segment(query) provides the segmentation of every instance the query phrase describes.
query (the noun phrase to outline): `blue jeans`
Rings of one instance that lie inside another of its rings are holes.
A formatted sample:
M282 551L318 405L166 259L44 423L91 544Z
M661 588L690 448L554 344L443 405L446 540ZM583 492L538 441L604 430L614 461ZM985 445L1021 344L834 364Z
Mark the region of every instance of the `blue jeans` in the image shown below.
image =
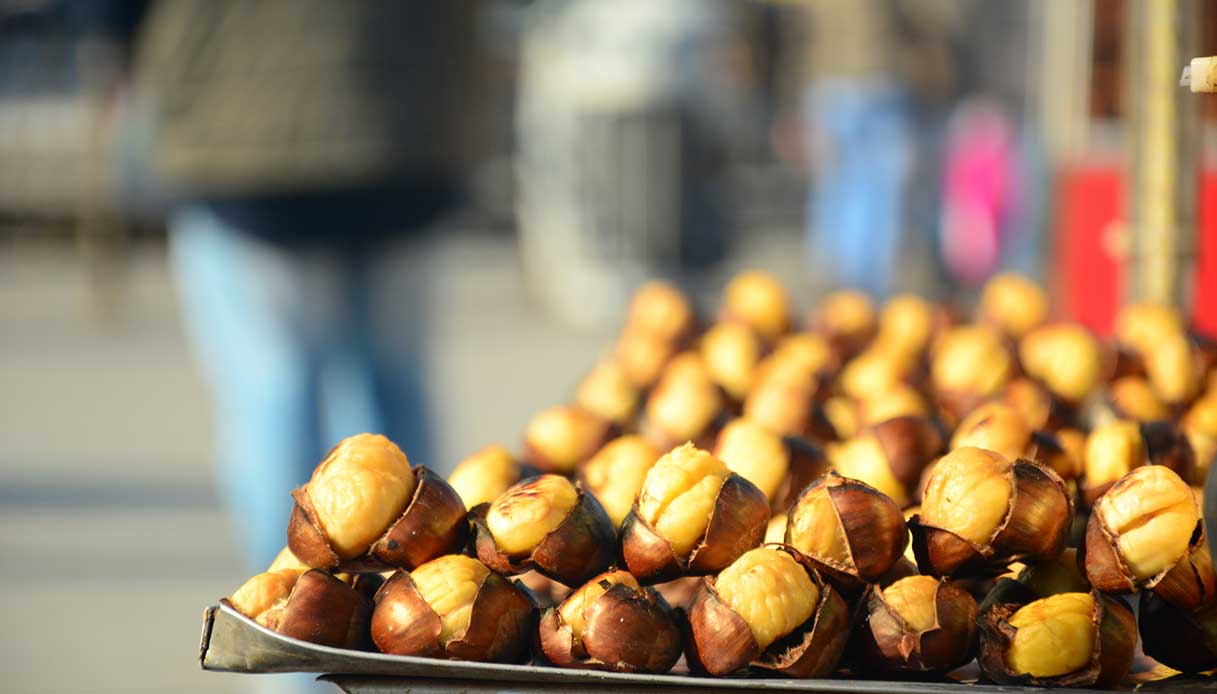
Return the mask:
M332 248L292 246L267 242L229 225L202 203L181 207L170 218L170 253L186 330L214 403L220 496L236 522L237 539L251 572L264 570L284 544L292 501L289 491L305 482L320 459L342 437L365 431L384 433L400 445L414 464L431 464L418 330L426 324L420 306L410 307L410 296L421 292L387 291L383 280L394 276L392 257L383 247L368 253L349 253Z
M861 289L881 298L891 291L891 278L902 235L905 188L911 161L911 129L909 105L899 87L881 82L822 81L811 86L807 92L805 113L812 142L818 140L824 146L809 199L807 246L811 266L830 271L836 284Z

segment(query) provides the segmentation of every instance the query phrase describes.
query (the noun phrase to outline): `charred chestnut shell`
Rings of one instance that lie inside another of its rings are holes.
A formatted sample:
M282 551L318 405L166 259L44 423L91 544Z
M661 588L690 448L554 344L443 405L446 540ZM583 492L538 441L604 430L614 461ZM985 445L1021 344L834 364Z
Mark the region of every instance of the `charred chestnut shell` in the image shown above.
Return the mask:
M285 636L325 646L361 650L369 650L369 626L373 607L370 595L379 585L379 576L357 578L354 587L326 572L314 569L304 572L296 581L284 605L268 611L259 621L272 630ZM226 597L223 602L232 604Z
M1033 557L1055 557L1064 550L1073 517L1073 501L1062 479L1052 470L1040 464L1018 459L1010 468L1014 488L1005 517L985 544L977 545L949 530L925 523L918 514L908 521L914 553L922 573L938 576L995 575L1011 562Z
M454 489L440 477L423 466L414 466L413 471L416 481L414 494L404 511L371 546L363 556L347 561L341 560L327 538L304 486L291 492L295 502L287 529L288 545L295 556L310 567L334 571L382 571L395 568L412 569L432 559L457 550L465 544L469 531L465 507Z
M684 576L710 574L725 568L745 552L761 544L769 518L769 503L758 488L736 473L730 473L724 480L711 511L708 526L700 542L687 557L676 556L669 542L639 515L637 501L622 525L620 533L621 555L628 571L644 584L662 583Z
M861 664L884 671L926 673L944 673L962 666L974 657L976 645L976 618L979 610L975 599L965 590L945 580L939 580L935 595L935 621L932 628L922 631L907 622L893 606L889 604L880 586L871 586L865 598L865 623L859 626L857 651Z
M978 624L980 635L978 662L985 675L998 684L1022 686L1115 688L1131 669L1137 637L1137 625L1132 611L1125 603L1095 590L1090 593L1094 600L1092 619L1095 645L1089 662L1078 670L1056 677L1039 677L1011 672L1005 658L1017 629L1007 621L1019 608L1039 598L1027 588L1010 579L1002 579L981 608Z
M798 552L787 548L787 552L803 565L820 592L820 599L811 617L789 634L777 640L762 651L747 623L716 593L714 577L703 577L688 607L689 636L686 640L686 658L692 673L725 676L747 666L789 677L806 678L830 675L836 670L849 639L850 625L849 607L841 596L806 563Z
M505 575L516 575L532 570L567 586L576 586L600 573L615 560L616 537L612 523L604 509L592 494L587 493L581 484L575 483L578 500L565 519L525 556L509 556L500 551L486 523L486 514L491 504L483 504L476 507L469 514L474 530L474 548L477 558L492 570Z
M464 634L444 645L440 640L442 625L440 616L423 598L408 573L398 571L376 593L371 622L371 637L378 649L387 654L457 659L473 661L515 663L526 658L534 621L534 606L526 593L513 582L493 572L487 575L474 598L468 626Z
M682 637L673 612L664 599L652 589L634 590L630 585L613 584L600 596L585 608L586 625L579 639L563 621L556 607L544 609L540 617L537 649L552 664L561 667L583 668L632 673L662 674L671 669L682 653Z

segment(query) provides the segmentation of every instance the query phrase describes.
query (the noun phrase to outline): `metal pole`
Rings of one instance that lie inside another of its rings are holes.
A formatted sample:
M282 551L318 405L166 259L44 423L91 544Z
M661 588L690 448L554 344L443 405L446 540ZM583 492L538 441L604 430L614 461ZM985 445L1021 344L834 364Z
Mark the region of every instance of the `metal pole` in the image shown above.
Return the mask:
M1124 274L1124 302L1149 301L1175 306L1189 315L1192 271L1195 259L1197 157L1199 146L1195 99L1178 86L1179 67L1195 55L1200 6L1193 0L1129 0L1126 4L1126 87L1127 141L1131 155L1126 175L1126 214L1134 237Z

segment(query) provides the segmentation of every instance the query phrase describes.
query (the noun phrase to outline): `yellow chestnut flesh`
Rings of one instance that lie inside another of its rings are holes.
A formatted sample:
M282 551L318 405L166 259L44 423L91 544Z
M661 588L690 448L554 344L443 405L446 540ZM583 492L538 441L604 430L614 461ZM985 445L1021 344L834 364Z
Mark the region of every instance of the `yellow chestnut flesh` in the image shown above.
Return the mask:
M725 463L728 468L754 484L771 500L785 479L789 466L789 458L787 450L780 437L757 424L745 419L736 419L725 426L719 436L714 454Z
M752 331L746 326L736 323L719 323L712 328L702 337L701 352L707 368L713 379L725 389L733 398L740 400L744 398L753 383L757 364L760 358L761 346Z
M873 304L868 296L861 292L849 290L831 292L821 301L817 311L817 324L832 335L858 335L866 333L875 324L875 312Z
M381 435L360 434L343 440L315 470L305 490L316 512L320 525L336 554L342 559L352 559L364 553L404 511L414 492L416 481L406 456L393 442Z
M788 516L784 514L780 514L772 517L768 523L764 538L764 543L783 543L785 537L788 520Z
M1007 620L1016 630L1005 657L1007 667L1014 673L1042 677L1056 677L1073 672L1085 666L1091 659L1094 647L1094 626L1092 620L1094 597L1088 593L1063 593L1031 602L1018 610Z
M774 549L762 547L748 551L719 574L714 586L720 598L738 614L748 626L759 646L764 649L778 639L792 632L811 617L820 599L819 591L803 567L788 554Z
M785 290L775 278L767 273L756 271L747 271L736 275L728 284L723 293L723 309L727 315L748 325L764 338L770 340L775 339L786 331L789 321L789 302Z
M763 362L758 371L763 372L770 368L779 369L785 367L804 374L813 374L830 366L834 358L831 346L822 336L807 333L796 333L784 337L780 340L772 353Z
M997 324L1006 334L1018 337L1045 321L1048 311L1048 302L1043 290L1029 279L1013 273L1002 273L989 280L983 289L980 300L982 314Z
M908 354L919 353L927 344L933 327L932 309L928 303L919 297L909 294L901 294L890 299L886 302L879 318L879 332L876 340Z
M912 386L902 383L896 385L882 393L874 395L861 401L861 407L864 424L874 424L898 417L916 415L925 415L929 413L923 397Z
M910 501L908 492L892 471L885 453L879 442L873 435L863 433L838 444L829 444L826 452L832 467L842 476L861 481L875 488L889 497L901 507L906 506Z
M1008 512L1013 492L1013 484L1009 474L1012 464L998 453L972 447L963 447L952 451L938 461L930 475L923 497L921 515L924 522L948 530L977 545L986 545L1000 525Z
M1131 347L1139 352L1146 353L1153 350L1158 340L1164 335L1180 333L1184 330L1182 318L1172 307L1150 303L1139 303L1126 306L1117 315L1115 323L1115 333L1120 342Z
M743 413L745 417L780 435L801 435L806 427L811 407L811 400L814 394L813 386L809 384L782 383L775 380L762 382L750 393L743 406Z
M1007 381L1011 367L1010 357L997 334L981 326L963 326L952 329L936 343L931 368L931 374L934 385L939 391L972 393L981 396L993 394Z
M638 500L638 513L659 535L667 540L677 556L689 556L709 525L709 517L723 483L730 471L724 462L690 443L674 449L660 459L648 473Z
M445 646L453 639L462 637L469 626L473 604L482 584L489 574L489 569L476 559L461 555L446 555L423 564L410 572L410 576L421 597L440 616L441 624L440 643Z
M1032 429L1042 429L1047 425L1050 414L1052 404L1048 393L1029 379L1019 378L1008 383L1002 394L1002 401L1013 407L1022 415L1028 426Z
M486 519L487 526L499 550L506 555L525 555L533 549L565 520L577 502L577 491L571 482L563 477L551 474L531 478L513 486L493 502L487 512Z
M491 445L480 450L459 463L448 478L449 483L460 497L467 509L492 501L518 480L519 474L518 464L507 449L498 445Z
M592 453L604 432L604 422L590 413L576 407L558 406L544 410L533 417L526 428L525 439L529 445L553 467L563 472L572 472L581 460Z
M1151 386L1159 397L1167 403L1182 403L1187 401L1198 391L1200 384L1198 369L1192 351L1191 343L1184 333L1172 333L1167 335L1159 336L1152 349L1143 353L1143 358Z
M928 576L910 576L897 581L881 591L885 601L904 621L914 632L924 632L934 628L937 623L937 609L936 598L939 580Z
M629 380L637 387L648 387L654 383L661 373L664 366L676 349L674 344L661 337L657 337L640 330L628 330L622 333L615 346L614 357Z
M1116 481L1135 468L1147 463L1143 440L1139 426L1136 422L1117 420L1098 426L1087 438L1085 452L1085 473L1088 484L1095 486Z
M1116 539L1118 553L1125 566L1136 580L1146 580L1173 566L1187 554L1191 538L1199 519L1199 512L1191 489L1175 472L1163 466L1151 465L1136 469L1100 498L1095 508L1101 522Z
M1022 456L1030 441L1031 431L1022 415L1012 406L999 402L991 402L980 406L965 417L956 430L951 443L952 449L968 446L990 450L998 453L1008 460L1015 460Z
M261 623L266 612L285 603L301 573L293 569L280 569L257 574L249 579L229 597L229 601L238 612Z
M1111 397L1116 406L1127 416L1140 421L1158 421L1170 418L1170 412L1166 406L1158 397L1148 382L1143 379L1135 377L1125 377L1115 381L1110 387L1111 391Z
M1074 324L1059 324L1038 329L1024 336L1019 346L1020 360L1028 373L1041 381L1054 393L1073 402L1081 402L1097 384L1100 376L1102 360L1098 343L1084 327Z
M291 552L290 548L285 546L279 553L266 571L273 572L286 569L295 571L302 574L311 568L302 562Z
M846 364L839 377L839 384L843 392L850 397L858 400L880 395L884 392L894 388L901 384L908 370L903 356L893 352L883 351L873 347L864 351Z
M695 353L685 353L673 359L665 370L662 378L648 399L646 410L647 418L669 437L678 440L695 438L709 426L722 407L722 397L699 355Z
M855 435L862 425L860 409L854 402L843 396L835 396L827 399L822 406L822 411L825 417L831 425L838 438L847 439Z
M672 285L657 281L646 283L636 291L630 305L627 320L627 330L636 330L663 340L671 340L677 338L689 328L693 319L692 309L683 293Z
M602 505L615 526L620 526L633 504L646 478L647 473L660 456L660 452L644 438L636 435L626 435L613 440L607 444L588 461L583 470L583 476L588 486Z
M853 567L853 561L841 523L826 484L803 494L792 509L787 522L788 543L806 555L829 561L847 567Z
M570 629L575 640L581 638L586 628L586 611L613 585L624 584L639 592L641 589L636 579L627 571L610 571L593 578L566 598L558 608L558 613L562 620Z
M576 389L575 405L604 419L623 424L632 421L639 396L638 391L623 368L613 360L607 360L599 363L587 374Z

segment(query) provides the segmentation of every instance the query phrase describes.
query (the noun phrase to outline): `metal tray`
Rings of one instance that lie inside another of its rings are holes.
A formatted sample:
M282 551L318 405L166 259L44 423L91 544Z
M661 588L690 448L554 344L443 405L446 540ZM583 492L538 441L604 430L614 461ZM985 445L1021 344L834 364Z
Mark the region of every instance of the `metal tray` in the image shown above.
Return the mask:
M246 673L276 673L289 672L326 673L324 678L348 692L374 693L444 691L457 687L466 692L520 692L533 691L597 693L616 692L668 694L757 690L841 693L944 694L997 694L1045 692L1041 689L943 681L889 681L854 679L701 678L679 675L633 675L527 665L505 665L387 655L320 646L276 634L221 603L205 611L199 658L204 670ZM1217 692L1217 679L1181 676L1151 681L1130 681L1128 690L1170 692ZM1102 690L1075 689L1071 692L1097 692Z

